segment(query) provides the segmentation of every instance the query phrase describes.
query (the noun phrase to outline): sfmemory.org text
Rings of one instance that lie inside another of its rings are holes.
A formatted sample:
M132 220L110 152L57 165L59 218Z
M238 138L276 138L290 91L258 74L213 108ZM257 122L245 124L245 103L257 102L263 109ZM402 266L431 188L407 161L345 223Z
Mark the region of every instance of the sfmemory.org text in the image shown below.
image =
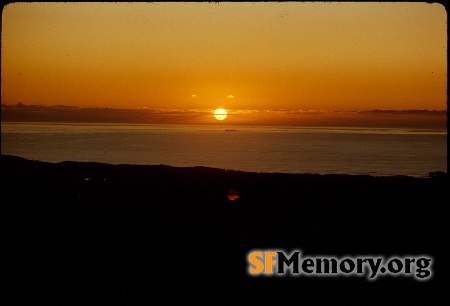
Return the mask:
M293 251L288 255L282 250L253 250L247 255L248 263L248 274L252 276L283 276L287 275L296 276L360 276L358 277L366 276L368 280L374 280L381 276L409 276L421 281L431 279L432 275L431 269L433 260L430 256L417 256L391 257L387 258L380 256L358 256L354 257L348 256L339 258L326 256L307 257L303 257L300 250Z

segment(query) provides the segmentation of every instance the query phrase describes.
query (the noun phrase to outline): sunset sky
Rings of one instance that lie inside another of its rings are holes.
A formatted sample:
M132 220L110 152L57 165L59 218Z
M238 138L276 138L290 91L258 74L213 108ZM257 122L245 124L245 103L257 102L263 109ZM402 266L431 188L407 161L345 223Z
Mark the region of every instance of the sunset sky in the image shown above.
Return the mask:
M447 16L444 6L437 3L403 2L263 2L233 3L229 2L85 3L43 3L12 3L4 7L2 14L2 95L2 104L59 105L81 107L131 109L137 108L183 110L224 108L230 110L266 110L270 109L355 111L372 110L447 110Z

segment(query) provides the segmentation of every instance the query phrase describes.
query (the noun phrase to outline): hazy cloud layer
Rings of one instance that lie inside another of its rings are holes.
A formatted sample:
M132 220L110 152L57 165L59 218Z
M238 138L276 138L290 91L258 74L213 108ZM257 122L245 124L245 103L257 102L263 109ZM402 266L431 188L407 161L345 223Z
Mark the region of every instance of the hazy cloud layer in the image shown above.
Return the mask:
M296 110L283 109L261 110L228 110L228 118L222 122L215 121L212 109L202 110L178 110L144 109L85 108L60 105L53 106L39 105L28 105L20 103L13 105L1 104L1 121L18 122L71 122L94 123L161 123L212 124L264 125L293 125L316 126L360 126L399 127L446 127L447 119L446 111L424 110L383 110L349 111Z

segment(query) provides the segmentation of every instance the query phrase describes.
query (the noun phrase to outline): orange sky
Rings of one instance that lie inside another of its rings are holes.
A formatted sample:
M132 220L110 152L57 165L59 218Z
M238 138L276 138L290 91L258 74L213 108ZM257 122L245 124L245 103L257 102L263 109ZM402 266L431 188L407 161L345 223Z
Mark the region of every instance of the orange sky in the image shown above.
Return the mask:
M17 103L87 107L170 109L184 110L217 108L262 110L269 109L360 111L377 109L382 110L445 110L447 106L447 15L443 5L415 2L299 2L211 3L207 2L143 3L47 3L13 3L4 7L2 14L2 103L12 105Z

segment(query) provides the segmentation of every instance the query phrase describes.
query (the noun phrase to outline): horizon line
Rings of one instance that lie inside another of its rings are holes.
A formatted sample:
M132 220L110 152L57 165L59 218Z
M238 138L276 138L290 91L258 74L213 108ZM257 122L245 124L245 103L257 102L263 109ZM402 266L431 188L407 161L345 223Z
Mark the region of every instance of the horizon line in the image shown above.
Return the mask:
M65 105L61 104L25 104L21 102L17 102L16 104L11 104L1 103L1 108L19 108L36 109L43 108L47 109L68 110L97 110L138 111L150 111L159 113L164 112L170 113L177 112L198 112L213 111L218 108L190 108L192 109L184 108L151 108L143 106L144 107L125 108L105 107L97 106L89 107ZM324 109L304 109L282 108L260 109L230 108L220 107L226 109L227 112L287 112L303 114L312 113L352 113L375 112L399 112L403 113L412 112L416 113L419 112L447 112L447 109L419 109L415 108L407 109L382 109L376 108L372 109L354 110Z

